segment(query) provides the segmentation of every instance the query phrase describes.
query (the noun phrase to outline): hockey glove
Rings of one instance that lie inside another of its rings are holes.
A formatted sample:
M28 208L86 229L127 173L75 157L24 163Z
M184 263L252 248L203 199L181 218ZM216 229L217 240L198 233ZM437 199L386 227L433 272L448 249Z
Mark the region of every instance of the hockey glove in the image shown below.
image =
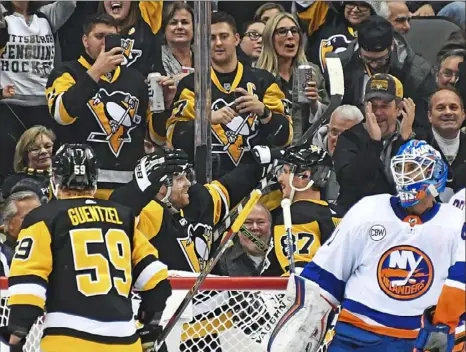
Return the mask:
M163 329L159 324L162 314L162 312L157 312L149 314L144 311L140 306L138 313L138 320L143 323L143 326L137 330L137 332L141 340L142 347L144 352L166 351L166 347L164 343L157 351L156 349L156 344L159 337Z
M25 341L25 337L21 338L20 342L17 344L10 344L10 338L12 334L9 331L7 326L4 326L0 327L0 341L9 347L9 351L12 352L23 352L23 348Z
M145 156L139 160L134 171L134 177L139 188L143 192L148 188L152 186L158 191L164 182L174 173L179 172L183 172L186 168L188 164L188 156L184 151L177 149L169 150L171 149L164 149Z
M431 306L425 310L422 319L422 326L419 332L415 345L414 352L422 352L426 351L435 352L449 352L453 350L455 339L454 333L450 333L450 327L443 324L432 325L432 321L435 311L436 306Z

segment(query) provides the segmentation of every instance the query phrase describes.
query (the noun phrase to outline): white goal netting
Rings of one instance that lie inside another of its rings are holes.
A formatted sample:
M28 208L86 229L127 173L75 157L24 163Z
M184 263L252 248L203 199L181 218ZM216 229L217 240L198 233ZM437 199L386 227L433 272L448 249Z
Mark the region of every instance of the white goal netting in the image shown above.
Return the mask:
M234 278L212 277L206 280L190 306L185 310L180 321L172 331L166 341L169 352L192 352L196 351L215 352L237 352L241 351L256 352L262 352L266 350L267 336L283 313L285 309L285 303L283 299L286 288L287 278ZM171 281L173 289L173 294L167 302L167 308L162 319L166 323L193 284L195 277L173 277ZM30 330L24 350L26 352L39 352L42 333L41 318ZM9 311L7 305L8 292L5 278L0 283L0 326L7 325ZM133 308L136 314L139 303L138 296L133 296ZM1 352L7 351L6 346L0 345Z

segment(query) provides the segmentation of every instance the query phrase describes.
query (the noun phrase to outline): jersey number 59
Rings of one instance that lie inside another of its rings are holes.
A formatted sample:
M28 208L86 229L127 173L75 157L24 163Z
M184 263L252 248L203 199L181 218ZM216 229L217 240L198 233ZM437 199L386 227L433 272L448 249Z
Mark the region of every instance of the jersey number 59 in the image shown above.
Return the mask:
M80 292L87 297L107 294L113 286L119 294L127 298L131 288L131 249L128 235L123 230L117 229L110 229L104 235L101 229L95 228L89 229L78 229L70 231L70 236L72 247L73 257L76 274L77 287ZM107 253L100 253L92 248L103 248L98 244L104 244ZM113 276L111 267L122 273L119 277Z

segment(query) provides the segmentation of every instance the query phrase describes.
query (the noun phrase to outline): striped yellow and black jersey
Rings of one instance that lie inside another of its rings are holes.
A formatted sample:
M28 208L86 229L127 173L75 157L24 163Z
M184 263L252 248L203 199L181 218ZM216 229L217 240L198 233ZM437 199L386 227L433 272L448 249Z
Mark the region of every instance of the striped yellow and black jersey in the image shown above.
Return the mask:
M97 84L87 73L88 69L92 66L93 61L88 55L83 55L76 61L65 62L52 70L47 83L46 96L51 116L60 124L68 127L59 131L62 142L80 143L85 142L93 148L99 160L98 192L95 197L107 199L110 192L104 190L112 190L132 180L134 161L144 155L144 139L149 128L149 132L154 131L155 120L159 118L165 121L163 114L153 115L149 112L148 101L148 89L143 76L137 71L129 67L118 67L113 73L101 77ZM157 135L150 133L153 140L157 141Z
M293 241L295 249L294 254L295 265L298 267L303 267L312 260L316 252L320 247L331 235L340 221L341 220L329 206L327 202L318 200L300 200L292 203L291 208ZM273 236L264 264L262 276L280 276L289 274L288 240L283 220L283 215L281 207L272 211L273 225Z
M75 351L79 348L83 351L126 351L130 352L141 350L134 320L131 299L132 286L140 292L146 307L147 299L155 311L162 311L166 300L171 293L167 268L158 258L158 253L141 232L136 229L136 222L131 209L114 202L89 198L76 198L53 201L34 210L25 217L12 263L9 280L10 297L8 303L11 310L9 321L9 331L28 331L35 320L45 309L44 336L41 344L43 351Z
M227 125L221 124L211 125L213 162L213 175L214 179L233 169L241 163L251 162L252 158L249 152L251 148L257 145L288 146L291 142L293 133L291 119L288 112L288 105L284 94L277 84L275 78L271 73L264 70L245 66L239 61L237 67L233 72L225 74L217 72L212 68L211 73L211 89L212 101L211 110L215 111L227 106L233 107L236 98L234 90L239 87L254 95L269 108L272 113L272 120L266 124L261 124L255 113L247 116L237 116ZM193 157L195 108L195 96L194 73L182 79L179 84L172 115L167 122L167 140L175 147L184 150Z

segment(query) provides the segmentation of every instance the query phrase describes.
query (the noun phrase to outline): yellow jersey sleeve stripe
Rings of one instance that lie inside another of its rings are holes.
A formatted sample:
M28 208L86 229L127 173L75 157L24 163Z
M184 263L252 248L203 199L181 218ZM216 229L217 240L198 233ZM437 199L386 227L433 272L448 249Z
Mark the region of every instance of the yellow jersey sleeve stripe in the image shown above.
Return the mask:
M10 296L8 300L8 304L9 306L18 305L31 305L39 307L40 309L44 309L45 303L45 299L42 299L44 298L29 294L20 294L18 295L14 295Z
M139 276L134 286L136 290L141 291L146 291L150 290L154 288L162 281L168 278L168 267L159 261L154 261L144 269L142 273Z
M50 87L46 89L46 95L50 114L59 124L64 125L68 125L74 122L76 118L70 115L63 104L62 97L64 92L65 92L76 83L76 82L70 73L63 73L62 75L55 79Z
M155 201L151 201L146 207L144 207L140 214L136 229L143 234L146 239L150 241L153 237L157 236L161 228L163 220L163 207Z
M222 210L224 214L229 208L229 198L227 198L228 194L224 186L219 183L214 181L212 184L207 184L205 186L209 193L211 197L213 205L213 225L217 224L221 220ZM224 204L227 202L228 204Z
M141 15L144 21L148 24L151 29L153 34L157 34L160 29L162 24L163 1L159 0L157 1L139 1L139 7Z
M53 266L52 262L51 241L51 235L44 221L41 221L30 226L22 230L21 231L18 237L18 245L15 251L10 270L10 276L11 278L23 276L36 276L47 282ZM27 247L22 246L23 243L28 243Z
M135 229L133 240L132 260L133 268L137 266L143 259L151 255L158 259L158 252L156 248L150 244L150 243L141 232L137 229Z

